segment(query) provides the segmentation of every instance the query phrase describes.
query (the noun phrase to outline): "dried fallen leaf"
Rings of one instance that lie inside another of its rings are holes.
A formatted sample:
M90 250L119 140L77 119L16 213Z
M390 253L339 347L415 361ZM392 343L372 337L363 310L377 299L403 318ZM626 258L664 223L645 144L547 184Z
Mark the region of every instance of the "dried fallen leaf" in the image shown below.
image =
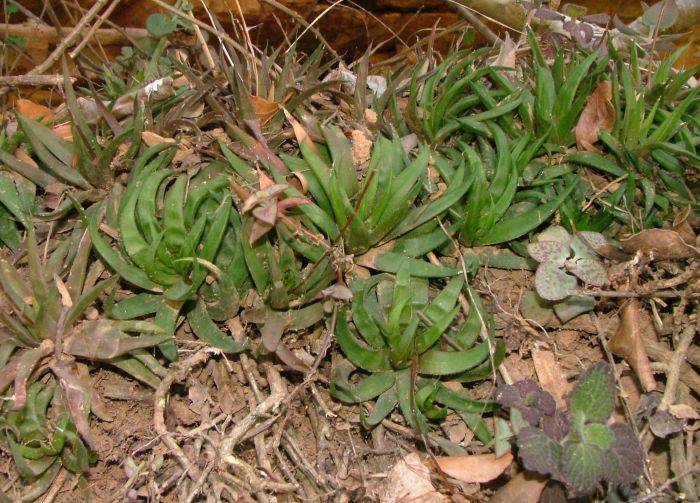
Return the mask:
M27 99L18 99L15 105L16 111L25 116L31 119L51 122L54 118L54 115L50 109L44 106Z
M90 410L90 387L88 382L80 376L75 362L65 360L61 360L50 365L51 369L58 379L62 389L69 411L72 421L81 437L90 448L94 448L93 442L90 432L88 417Z
M685 243L692 246L696 244L697 240L697 236L692 226L688 221L691 214L691 206L686 206L677 213L673 221L672 230L678 233Z
M645 391L649 392L656 388L656 382L650 367L649 360L644 344L644 338L654 338L654 330L650 316L641 308L638 299L632 299L622 307L619 326L615 334L608 343L608 349L614 354L624 358L633 369L638 377Z
M448 499L436 491L431 481L430 470L421 461L417 453L411 453L397 462L387 477L380 499L381 503L419 502L424 503L445 503Z
M508 33L506 33L505 38L502 44L497 57L492 66L508 67L515 68L516 64L516 45L510 37ZM516 75L516 71L502 71L510 80L514 79Z
M69 141L73 140L71 123L64 123L62 124L56 125L52 127L52 131L61 137L65 140Z
M288 100L292 97L293 93L294 92L290 91L279 101L273 101L254 95L250 95L250 98L253 110L260 121L261 125L265 126Z
M488 454L461 456L438 456L434 458L441 470L450 476L463 482L472 483L483 483L488 482L498 477L511 464L513 457L511 453L507 453L500 457L496 457L492 452Z
M145 146L150 147L164 143L174 143L177 141L172 138L167 138L150 131L144 131L141 135L142 141L147 145Z
M16 149L15 154L14 154L16 159L37 168L39 167L37 163L28 154L22 147Z
M549 479L545 476L530 472L518 472L510 481L500 488L489 501L492 503L537 503L543 490Z
M678 233L674 231L665 229L648 229L620 240L621 248L628 253L633 254L639 251L647 253L653 253L655 258L659 260L684 259L700 257L700 251L693 246L688 245Z
M541 387L552 395L556 402L558 407L564 408L566 403L565 398L570 392L572 388L571 384L567 381L564 373L556 359L553 352L546 350L536 350L531 352L534 365Z
M675 417L681 419L690 419L695 420L700 419L700 415L695 409L690 406L686 404L679 403L679 404L670 405L668 409L671 414Z
M599 150L592 145L598 141L600 129L610 132L615 122L615 108L612 102L612 89L611 82L607 80L599 83L595 91L591 94L574 130L577 146L586 150L596 152Z

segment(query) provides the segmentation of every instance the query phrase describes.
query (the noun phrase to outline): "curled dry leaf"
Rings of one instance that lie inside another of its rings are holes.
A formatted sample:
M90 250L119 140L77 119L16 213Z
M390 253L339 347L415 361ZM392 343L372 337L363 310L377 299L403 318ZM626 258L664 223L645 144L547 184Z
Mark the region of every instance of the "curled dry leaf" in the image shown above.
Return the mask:
M381 503L417 502L428 503L446 503L447 499L436 491L431 481L430 470L421 461L417 453L410 453L395 464L386 480L380 499Z
M92 449L94 446L90 432L88 417L90 410L90 388L86 379L79 374L79 370L76 363L68 360L61 360L50 365L51 369L58 379L63 391L70 414L72 420L78 432L87 445Z
M511 464L513 457L511 453L507 453L497 458L493 453L486 454L463 456L438 456L434 458L441 470L451 477L463 482L472 483L483 483L488 482L500 476L507 467Z
M653 375L644 343L645 338L654 339L654 331L650 317L641 307L637 299L633 299L624 305L621 311L619 326L615 334L608 343L608 348L612 353L625 359L635 372L639 379L645 391L649 392L656 388L656 382Z
M18 99L15 105L16 111L25 116L31 119L52 122L54 119L54 115L50 109L44 106L27 99Z
M686 244L693 246L697 246L697 236L688 220L691 215L691 206L687 206L679 211L674 218L672 226L673 231L677 232Z
M596 152L599 150L592 145L598 141L600 129L610 132L614 125L616 116L615 112L615 108L612 102L612 89L611 82L606 80L599 83L595 91L591 94L574 130L577 146L586 150Z
M250 98L253 109L262 126L266 126L274 116L280 109L293 95L293 91L288 91L280 101L273 101L254 95L250 95Z
M700 257L700 252L697 248L686 243L678 232L672 230L662 229L648 229L620 240L621 248L628 253L633 254L639 251L646 253L653 253L654 257L659 260L666 260L696 258Z
M174 143L177 141L174 139L161 136L153 132L149 131L144 131L141 135L141 139L147 147L152 147L164 143Z
M498 490L490 500L490 503L536 503L539 501L541 494L545 487L549 478L545 476L530 472L520 472Z
M510 37L508 33L506 33L505 38L501 47L498 55L492 66L516 68L516 45ZM501 71L511 80L515 78L517 72L508 70Z

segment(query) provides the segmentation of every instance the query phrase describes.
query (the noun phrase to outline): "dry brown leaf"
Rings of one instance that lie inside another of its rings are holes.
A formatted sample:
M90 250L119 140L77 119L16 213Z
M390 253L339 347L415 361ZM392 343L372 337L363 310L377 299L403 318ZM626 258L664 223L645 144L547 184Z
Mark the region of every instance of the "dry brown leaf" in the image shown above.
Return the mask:
M679 233L672 230L662 229L647 229L620 240L621 248L628 253L633 254L639 251L647 253L653 253L655 258L659 260L680 259L695 258L700 257L700 251L696 248L687 244L683 239Z
M513 477L510 481L500 488L489 501L489 503L537 503L549 479L545 476L530 472L520 472Z
M147 147L152 147L164 143L175 143L176 140L172 138L167 138L150 131L144 131L141 135L143 141Z
M672 226L672 230L678 233L685 243L692 246L695 246L697 241L697 236L692 226L688 221L691 211L691 206L687 206L679 211L674 218Z
M38 164L28 154L22 147L16 149L15 154L15 158L19 160L36 168L38 168Z
M50 365L51 369L58 379L62 389L69 411L72 421L81 437L90 448L94 448L88 418L90 407L90 387L89 382L79 370L79 366L75 362L67 360L60 360Z
M566 408L566 403L565 398L571 390L572 386L566 379L565 375L555 357L554 353L548 350L540 350L536 349L531 352L534 365L541 387L553 396L559 408Z
M608 348L612 353L625 359L635 372L645 391L649 392L656 388L656 382L650 367L649 359L644 344L644 338L654 339L654 329L649 315L642 309L637 299L632 299L622 307L619 326L615 334L608 343Z
M700 419L700 415L695 409L690 406L686 404L679 403L679 404L670 405L667 410L675 417L681 419L690 419L695 420Z
M273 101L254 95L250 95L251 104L256 115L260 121L261 125L264 126L269 122L280 109L292 96L294 92L290 91L285 94L285 96L279 101Z
M508 33L506 33L505 38L501 47L498 55L492 66L510 67L515 69L516 63L516 45L510 37ZM516 71L502 71L510 80L514 79L516 75Z
M50 122L54 120L54 115L50 109L44 106L27 99L18 99L15 105L16 111L28 118L36 120L40 120L44 122L48 121Z
M592 145L598 141L600 129L610 132L614 126L616 114L614 106L612 102L612 89L611 82L607 80L599 83L595 91L591 94L574 130L577 146L586 150L596 152L599 150Z
M72 134L72 130L71 123L64 123L51 127L52 131L61 137L65 140L70 141L73 139Z
M447 503L447 499L436 491L431 481L430 470L422 463L417 453L410 453L395 464L386 480L380 499L380 503L401 503L405 502L418 503Z
M483 483L488 482L500 476L507 467L511 464L513 457L511 453L507 453L498 458L492 453L486 454L463 456L438 456L433 458L439 466L447 475L463 482L472 483Z

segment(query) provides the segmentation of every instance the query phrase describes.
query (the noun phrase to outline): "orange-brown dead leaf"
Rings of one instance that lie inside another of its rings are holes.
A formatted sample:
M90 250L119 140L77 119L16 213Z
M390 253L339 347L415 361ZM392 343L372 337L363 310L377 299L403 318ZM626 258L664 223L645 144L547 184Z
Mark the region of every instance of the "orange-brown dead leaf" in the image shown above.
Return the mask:
M175 143L176 139L163 137L153 132L149 131L144 131L141 135L142 141L147 145L145 146L150 147L164 143Z
M572 387L566 379L565 375L555 357L553 352L546 350L538 350L536 349L531 352L534 365L541 387L553 396L559 408L565 408L566 405L565 398L570 392Z
M64 139L68 141L72 141L73 137L72 136L72 132L71 123L63 123L52 127L52 131Z
M549 479L545 476L530 472L518 472L510 481L500 488L489 501L491 503L537 503Z
M653 253L656 260L666 260L696 258L700 257L700 252L697 248L686 243L678 232L666 229L647 229L620 240L621 248L626 252L630 254L634 254L639 251L646 253Z
M497 66L515 68L516 64L516 45L506 32L505 39L502 44L497 57L492 66ZM517 72L508 70L504 70L503 73L511 80L515 78Z
M612 353L625 359L635 372L644 390L648 392L656 389L656 382L650 367L649 359L644 344L644 338L654 338L654 329L649 315L642 309L637 299L632 299L622 307L619 326L615 334L608 343L608 348Z
M289 90L280 101L273 101L254 95L250 95L250 97L253 109L260 122L263 126L267 124L287 101L292 97L293 93Z
M598 141L600 129L610 132L614 126L616 115L615 108L612 102L612 89L611 82L606 80L599 83L595 91L591 94L574 130L577 146L589 151L597 152L599 150L592 145Z
M18 147L15 152L15 158L19 160L36 168L38 168L38 164L28 154L22 147Z
M36 120L53 122L54 118L54 113L48 108L46 106L40 105L28 99L18 99L15 105L16 111L28 118Z
M472 483L483 483L488 482L498 477L511 464L513 457L511 453L507 453L497 458L494 453L485 454L465 456L438 456L433 458L437 463L441 470L451 477L463 482Z

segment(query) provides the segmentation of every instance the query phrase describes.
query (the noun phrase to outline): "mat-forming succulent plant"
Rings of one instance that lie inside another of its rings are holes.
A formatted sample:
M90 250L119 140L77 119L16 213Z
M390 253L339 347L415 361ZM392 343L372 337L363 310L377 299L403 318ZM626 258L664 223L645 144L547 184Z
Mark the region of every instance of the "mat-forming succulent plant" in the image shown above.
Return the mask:
M463 393L450 390L439 382L446 377L455 381L467 381L487 377L503 357L503 345L490 336L477 343L480 334L488 334L490 319L472 290L469 318L458 328L452 328L460 310L457 299L464 288L464 279L460 276L451 279L437 295L430 294L426 279L411 277L408 262L404 262L395 276L383 274L364 279L355 279L351 284L354 294L351 317L346 319L349 313L344 309L339 313L336 332L339 345L347 359L335 365L332 373L331 392L337 398L348 403L362 403L375 400L373 410L365 419L366 424L373 425L385 418L398 404L407 423L422 430L427 428L426 419L441 419L447 412L446 406L464 413L479 413L490 410L490 405L468 399ZM349 379L353 372L366 378ZM354 326L354 331L350 327L349 320Z

